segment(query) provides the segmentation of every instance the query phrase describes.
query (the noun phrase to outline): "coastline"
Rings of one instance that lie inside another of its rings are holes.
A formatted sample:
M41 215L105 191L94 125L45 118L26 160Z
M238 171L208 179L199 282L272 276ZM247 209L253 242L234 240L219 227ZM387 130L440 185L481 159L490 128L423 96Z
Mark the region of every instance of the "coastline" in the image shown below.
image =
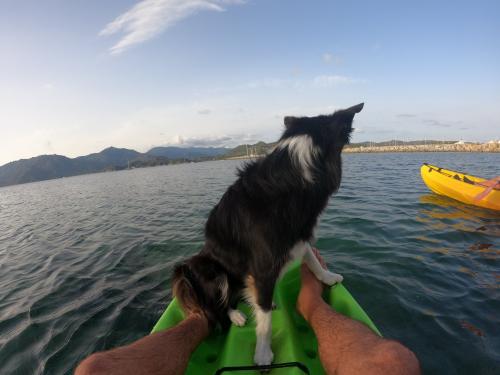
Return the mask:
M386 146L366 147L362 146L358 147L346 147L342 152L351 153L373 153L396 152L465 152L469 153L474 152L481 153L485 152L492 153L500 153L500 143L489 143L487 144L443 144L421 145L404 145Z
M347 146L343 151L345 153L400 153L423 152L427 152L431 153L438 152L452 152L475 153L500 153L500 143L492 143L490 144L442 144L420 145L406 145L384 146L375 146L371 147L367 146L351 147ZM265 156L265 153L249 156L246 155L221 158L223 160L232 160L251 159Z

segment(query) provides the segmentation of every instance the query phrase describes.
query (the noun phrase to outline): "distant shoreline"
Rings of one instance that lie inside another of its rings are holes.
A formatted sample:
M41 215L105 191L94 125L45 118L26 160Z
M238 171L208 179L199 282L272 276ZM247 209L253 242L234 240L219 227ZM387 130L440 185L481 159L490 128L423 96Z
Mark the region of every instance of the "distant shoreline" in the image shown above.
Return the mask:
M500 153L500 144L496 143L490 144L443 144L421 145L406 145L384 146L371 146L347 147L342 151L345 153L401 153L424 152L434 153L437 152L450 152L473 153ZM265 154L257 154L259 155L247 156L248 155L229 157L223 157L222 160L232 160L251 159L265 156Z
M4 181L0 178L0 187L17 185L66 177L111 171L116 170L142 168L163 165L171 165L197 162L224 160L241 160L258 158L266 155L274 144L260 144L243 147L239 145L233 156L221 156L199 157L191 159L185 158L177 159L157 158L139 158L133 154L131 158L136 158L131 161L123 161L115 166L112 160L100 169L70 171L68 174L66 170L59 171L56 169L45 177L35 176L30 176L31 172L39 170L44 171L50 170L47 166L52 164L48 163L37 164L32 162L39 160L54 159L61 160L71 163L73 160L59 155L42 156L10 163L0 168L5 169L10 169L13 174L24 178L14 178L10 181ZM411 145L406 144L392 145L349 145L343 149L343 153L388 153L449 152L472 153L500 153L500 143L494 143L480 144L434 143ZM96 156L101 156L107 152L131 152L143 156L132 150L109 148L97 154L87 155L95 162ZM24 163L33 164L19 172L11 166ZM75 160L82 159L81 157L73 159ZM0 169L0 177L2 177L2 173Z
M396 152L464 152L471 153L469 152L483 153L485 152L490 153L500 153L500 143L490 143L488 144L443 144L421 145L404 145L364 147L366 146L354 147L346 147L343 152L350 153L373 153Z

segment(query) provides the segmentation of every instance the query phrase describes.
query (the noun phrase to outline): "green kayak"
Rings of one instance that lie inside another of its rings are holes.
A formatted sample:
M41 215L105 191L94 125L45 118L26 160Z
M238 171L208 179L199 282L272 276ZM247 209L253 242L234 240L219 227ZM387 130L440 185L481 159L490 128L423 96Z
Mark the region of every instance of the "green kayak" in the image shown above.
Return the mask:
M278 283L275 289L274 300L277 306L272 315L272 347L274 354L274 363L290 363L290 367L273 369L271 373L277 375L297 375L306 373L315 374L325 374L318 357L316 337L306 321L298 313L295 306L300 286L300 273L299 264L295 263ZM232 325L228 331L215 330L210 336L201 343L191 357L186 374L259 374L259 371L229 371L229 367L242 366L252 366L255 343L255 324L249 306L242 301L238 308L246 314L249 318L245 327L239 327ZM363 323L380 336L380 333L372 321L352 296L341 283L325 290L324 298L336 311ZM175 298L169 305L154 327L152 333L162 331L178 324L185 317ZM228 370L217 371L226 368Z

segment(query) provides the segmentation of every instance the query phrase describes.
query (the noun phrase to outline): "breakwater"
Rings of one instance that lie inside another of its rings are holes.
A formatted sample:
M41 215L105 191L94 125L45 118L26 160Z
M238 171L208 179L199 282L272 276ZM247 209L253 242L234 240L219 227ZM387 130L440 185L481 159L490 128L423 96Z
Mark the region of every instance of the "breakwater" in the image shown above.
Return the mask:
M368 146L348 147L344 148L343 152L350 153L373 153L396 152L500 152L500 143L488 143L486 144L446 144L414 145L405 145L371 146L373 147Z

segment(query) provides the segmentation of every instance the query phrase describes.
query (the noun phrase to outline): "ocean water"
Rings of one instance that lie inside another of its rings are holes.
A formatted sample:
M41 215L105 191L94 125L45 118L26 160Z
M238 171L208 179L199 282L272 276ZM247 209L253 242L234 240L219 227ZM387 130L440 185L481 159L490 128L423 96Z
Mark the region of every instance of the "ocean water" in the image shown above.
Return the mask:
M0 374L68 374L90 353L128 343L147 334L170 300L170 274L174 264L198 251L203 242L203 226L209 211L233 180L240 161L217 161L95 174L10 187L0 188ZM430 193L420 179L419 168L424 161L482 176L500 175L500 154L397 153L391 154L348 154L344 156L344 178L338 194L332 198L321 220L317 245L331 268L345 276L344 283L378 326L384 336L399 340L417 353L426 374L500 374L500 216L494 212L466 205Z

